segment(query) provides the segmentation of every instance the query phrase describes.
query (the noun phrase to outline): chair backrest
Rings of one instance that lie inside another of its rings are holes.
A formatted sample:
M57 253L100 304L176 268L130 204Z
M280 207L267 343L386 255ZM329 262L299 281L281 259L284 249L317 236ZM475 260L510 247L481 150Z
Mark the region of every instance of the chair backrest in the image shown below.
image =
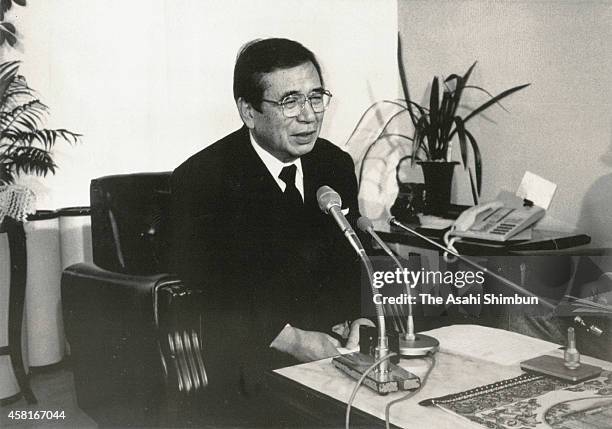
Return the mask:
M166 252L168 247L168 217L170 201L170 180L171 172L159 172L157 173L141 173L106 176L92 180L90 187L93 259L96 265L107 270L131 274L153 274L167 272Z

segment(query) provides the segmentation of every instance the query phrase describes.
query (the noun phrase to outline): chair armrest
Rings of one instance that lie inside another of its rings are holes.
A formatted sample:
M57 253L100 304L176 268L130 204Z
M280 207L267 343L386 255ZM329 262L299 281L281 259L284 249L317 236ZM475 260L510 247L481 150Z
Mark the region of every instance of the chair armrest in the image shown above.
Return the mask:
M70 343L78 403L84 409L95 407L102 403L114 403L124 408L129 400L134 409L147 410L162 397L202 390L208 383L202 355L201 309L204 295L201 290L193 290L182 283L178 277L170 274L142 276L112 272L87 263L79 263L65 269L62 276L62 298L66 336Z
M90 284L96 284L100 287L107 288L130 288L134 294L149 294L151 287L159 282L168 281L174 281L179 280L177 276L167 273L152 275L134 275L115 272L103 269L91 263L77 263L66 268L63 273L62 278L62 282L64 286L64 278L69 278L67 284L69 288L76 288L89 287Z

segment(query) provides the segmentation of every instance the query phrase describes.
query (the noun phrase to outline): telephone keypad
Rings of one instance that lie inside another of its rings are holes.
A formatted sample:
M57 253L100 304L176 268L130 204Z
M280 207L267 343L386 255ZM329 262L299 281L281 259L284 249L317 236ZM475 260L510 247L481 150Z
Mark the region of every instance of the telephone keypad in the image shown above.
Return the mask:
M499 222L510 214L515 209L509 208L500 208L490 213L486 213L480 223L474 225L471 229L475 231L480 231L485 232L497 229L496 227L502 226Z

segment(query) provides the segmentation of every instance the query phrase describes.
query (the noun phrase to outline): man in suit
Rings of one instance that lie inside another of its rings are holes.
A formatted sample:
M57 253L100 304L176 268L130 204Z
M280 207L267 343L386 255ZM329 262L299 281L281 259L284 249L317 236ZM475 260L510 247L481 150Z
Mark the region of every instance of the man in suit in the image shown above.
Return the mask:
M187 283L206 290L207 304L203 312L210 336L204 339L205 357L211 391L223 386L242 397L257 396L263 382L262 375L265 370L293 362L311 360L332 355L337 351L327 335L333 325L359 315L359 267L355 255L331 218L320 211L315 194L320 186L329 185L341 195L348 220L354 225L359 214L354 166L350 156L318 135L332 94L325 88L319 64L313 53L298 43L285 39L266 39L251 42L239 53L234 70L234 98L244 126L192 156L174 171L172 179L173 258L175 270Z

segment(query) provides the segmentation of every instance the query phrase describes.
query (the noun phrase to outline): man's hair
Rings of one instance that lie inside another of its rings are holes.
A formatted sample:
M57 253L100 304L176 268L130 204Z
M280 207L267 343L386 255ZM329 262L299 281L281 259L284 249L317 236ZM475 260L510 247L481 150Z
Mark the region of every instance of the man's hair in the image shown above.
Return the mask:
M233 91L235 100L241 97L255 106L259 108L265 89L261 84L262 75L276 70L292 68L309 62L313 64L323 85L323 79L320 66L314 54L298 42L282 38L270 38L268 39L256 39L243 46L238 55L234 69Z

